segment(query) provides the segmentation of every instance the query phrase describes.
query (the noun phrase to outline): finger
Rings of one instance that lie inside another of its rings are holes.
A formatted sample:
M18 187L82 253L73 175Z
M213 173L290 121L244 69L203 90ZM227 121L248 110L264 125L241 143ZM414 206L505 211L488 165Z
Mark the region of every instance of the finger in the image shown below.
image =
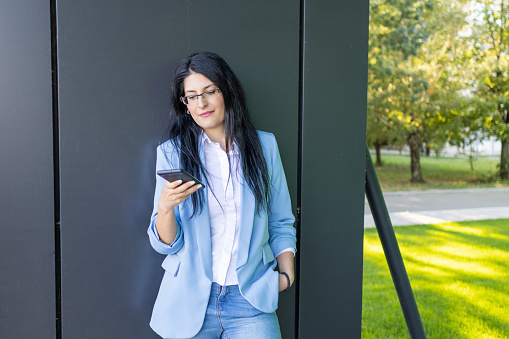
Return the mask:
M170 199L178 204L179 204L185 200L188 196L183 192L177 192L174 190L170 193L169 197Z
M173 190L173 195L174 199L180 200L182 201L202 187L202 185L200 184L196 184L183 191L179 192L178 193L177 189Z
M166 182L165 185L166 186L171 189L173 189L181 185L182 184L182 180L175 180L177 181L170 182Z
M195 192L199 190L199 189L203 187L202 184L196 184L188 188L184 191L183 190L184 195L190 195Z
M191 187L195 186L199 186L197 185L196 185L195 181L190 181L185 183L184 183L174 189L174 192L177 193L182 193L184 192Z

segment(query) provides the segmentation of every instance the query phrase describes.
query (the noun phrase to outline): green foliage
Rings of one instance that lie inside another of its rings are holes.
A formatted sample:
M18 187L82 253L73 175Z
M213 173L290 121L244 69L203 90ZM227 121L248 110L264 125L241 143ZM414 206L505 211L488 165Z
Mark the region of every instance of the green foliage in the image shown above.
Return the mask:
M495 136L497 139L507 141L509 140L509 134L508 129L509 127L507 114L509 105L509 74L498 69L487 75L486 75L480 83L477 91L476 92L478 99L484 104L480 107L485 118L489 133L491 135Z
M395 87L395 80L400 79L401 71L398 63L408 59L410 55L415 55L429 35L425 28L423 17L425 10L432 7L429 1L410 1L393 0L389 1L375 0L371 2L369 70L368 111L368 134L367 143L372 144L378 142L382 144L400 145L406 142L405 135L399 132L394 122L387 118L393 110L393 102Z
M481 108L491 135L495 136L502 144L500 172L501 179L509 177L509 172L506 165L509 161L508 143L509 139L509 76L508 72L509 66L509 10L507 1L501 0L478 0L475 7L475 17L472 36L475 42L472 47L472 57L478 64L474 86L474 93L478 99L482 103Z
M461 135L455 131L444 130L444 126L455 122L453 111L466 104L468 98L465 92L467 86L462 77L469 60L465 56L468 42L458 36L466 24L467 13L464 8L467 1L458 0L448 1L443 0L429 1L390 1L374 0L371 5L368 105L368 145L381 140L390 145L398 145L409 143L416 150L424 140L432 147L439 149L446 143L449 134Z
M389 145L398 146L407 143L412 151L412 180L419 181L416 177L420 169L419 157L416 153L423 142L438 151L448 142L462 148L471 158L475 157L475 145L487 138L493 136L502 142L502 152L499 169L500 178L509 178L509 39L509 3L505 0L427 0L372 0L370 10L370 28L367 144Z
M395 231L427 336L431 339L452 339L509 338L509 296L506 292L509 281L509 219L494 220L414 226L396 227ZM366 229L364 241L364 264L362 338L409 338L408 332L376 229Z

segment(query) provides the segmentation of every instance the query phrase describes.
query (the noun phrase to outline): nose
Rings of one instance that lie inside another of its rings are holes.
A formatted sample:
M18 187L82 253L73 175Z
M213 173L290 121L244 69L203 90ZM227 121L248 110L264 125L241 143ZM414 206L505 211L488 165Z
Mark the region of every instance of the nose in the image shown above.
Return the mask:
M208 103L206 99L203 98L203 96L199 96L198 99L198 104L200 108L202 108L206 106L207 106Z

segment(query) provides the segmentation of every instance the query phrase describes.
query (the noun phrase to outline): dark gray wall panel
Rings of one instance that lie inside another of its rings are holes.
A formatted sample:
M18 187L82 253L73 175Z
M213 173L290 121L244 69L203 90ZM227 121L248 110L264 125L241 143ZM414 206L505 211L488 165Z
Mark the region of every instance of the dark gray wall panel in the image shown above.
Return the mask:
M305 1L304 83L302 204L300 286L300 338L323 338L327 337L360 338L361 317L362 262L365 150L365 136L368 22L368 1Z
M123 337L128 338L155 338L148 325L151 310L163 272L159 265L163 258L151 249L146 234L152 203L154 183L155 147L164 126L170 80L177 62L193 51L210 50L220 53L229 61L245 85L255 120L265 122L259 127L275 132L280 144L293 196L296 190L298 55L298 7L287 8L290 2L244 7L233 1L214 3L204 2L195 6L191 3L164 0L146 2L118 0L114 1L67 1L58 4L59 96L61 159L62 291L63 336L73 338ZM293 332L293 297L288 293L283 301L288 311L282 317L282 326ZM275 71L282 75L270 83L265 82ZM272 34L276 40L262 41ZM274 24L267 27L266 20ZM281 101L280 90L285 93ZM291 17L282 20L289 12Z
M164 126L169 80L175 64L188 51L180 40L185 31L178 30L185 26L185 14L180 7L181 2L161 1L144 2L119 0L107 1L65 1L58 4L59 96L61 158L62 322L63 338L157 338L148 325L152 307L163 272L160 266L162 259L150 247L146 233L152 207L154 184L155 149Z
M50 16L49 1L20 0L0 2L0 88L0 273L0 333L3 338L53 338L55 334L55 303L53 173L53 149Z

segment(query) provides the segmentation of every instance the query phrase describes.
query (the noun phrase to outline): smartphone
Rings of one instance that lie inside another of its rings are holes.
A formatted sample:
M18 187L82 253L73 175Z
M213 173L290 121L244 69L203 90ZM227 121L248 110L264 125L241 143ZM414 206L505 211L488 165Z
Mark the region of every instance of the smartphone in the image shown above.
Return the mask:
M189 181L193 181L197 184L201 184L203 188L204 185L200 182L200 181L184 170L182 169L171 169L169 170L161 170L157 171L157 174L163 178L170 182L172 182L180 179L184 183Z

